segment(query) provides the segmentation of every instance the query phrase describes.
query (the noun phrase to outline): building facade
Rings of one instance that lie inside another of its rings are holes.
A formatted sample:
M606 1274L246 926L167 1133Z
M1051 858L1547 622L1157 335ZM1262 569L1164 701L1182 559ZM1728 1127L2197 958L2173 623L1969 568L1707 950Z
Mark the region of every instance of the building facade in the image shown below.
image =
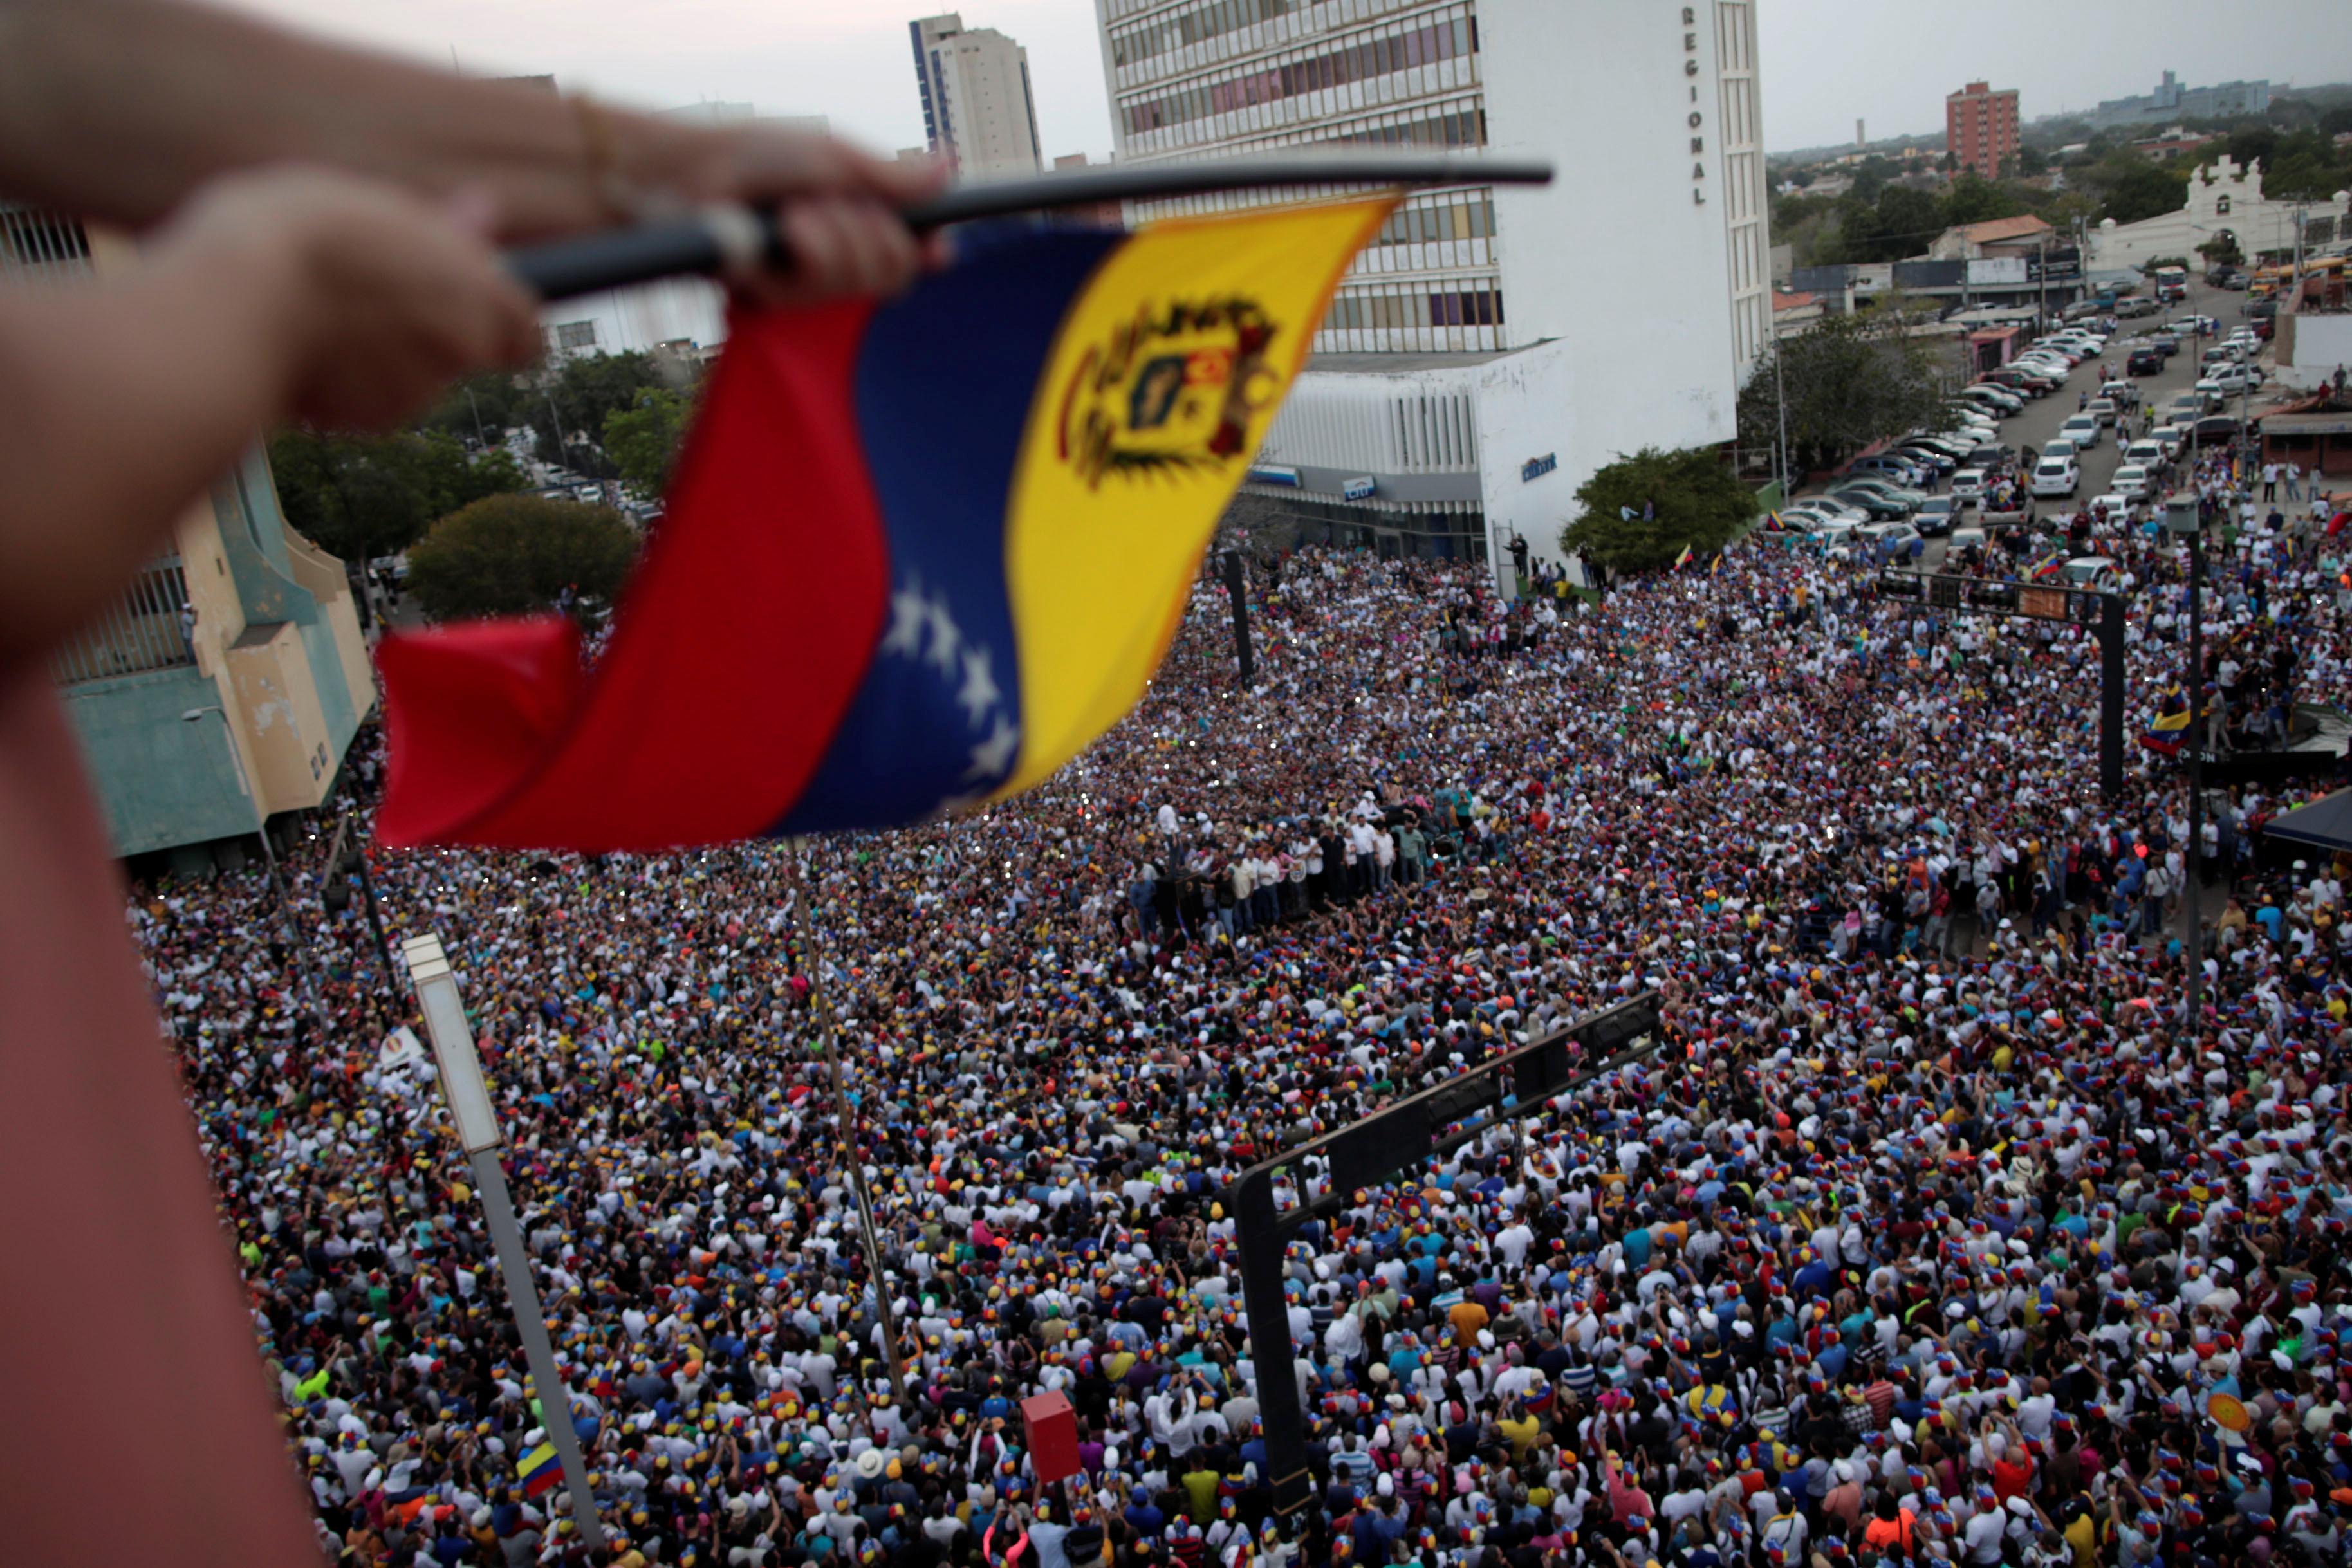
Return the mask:
M2266 80L2228 82L2207 87L2187 88L2178 83L2174 71L2167 70L2152 93L2104 101L2086 116L2094 129L2149 127L2183 120L2227 118L2267 113L2271 101L2271 84Z
M908 23L929 152L945 157L960 176L1035 174L1043 168L1026 50L993 29L966 29L959 14L945 14Z
M328 796L351 741L376 699L373 679L344 567L286 526L265 454L253 450L175 525L170 547L147 563L131 587L54 653L53 668L120 856L170 851L183 870L209 867L215 848L235 846L277 814L316 807ZM91 243L79 224L42 214L0 208L0 275L68 277L108 265L118 246Z
M1310 146L1391 147L1547 157L1559 172L1548 189L1466 185L1414 191L1350 267L1313 343L1314 355L1269 434L1247 489L1341 540L1402 553L1498 560L1515 536L1552 558L1575 491L1595 468L1636 447L1708 444L1731 439L1738 387L1770 338L1769 249L1751 0L1596 7L1543 0L1097 0L1104 65L1122 162L1243 154ZM1300 198L1290 191L1193 197L1138 206L1134 219Z
M2227 236L2235 240L2242 254L2250 258L2270 254L2292 256L2300 233L2306 254L2352 230L2352 204L2335 200L2306 202L2275 200L2264 196L2260 165L2240 165L2224 154L2189 175L2183 208L2129 225L2102 224L2091 232L2091 266L2102 268L2137 267L2158 256L2182 256L2193 269L2202 265L2199 248Z
M1947 146L1957 172L1972 172L1991 180L2005 169L2013 172L2020 147L2019 93L2014 89L1992 90L1985 81L1972 82L1947 98Z

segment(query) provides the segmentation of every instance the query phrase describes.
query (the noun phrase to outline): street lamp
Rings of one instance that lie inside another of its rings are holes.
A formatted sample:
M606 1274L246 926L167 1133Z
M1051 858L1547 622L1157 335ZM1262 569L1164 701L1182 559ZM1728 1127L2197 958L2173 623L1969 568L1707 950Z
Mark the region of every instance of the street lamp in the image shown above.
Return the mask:
M604 1540L563 1383L558 1372L537 1291L499 1159L504 1136L483 1075L457 979L437 935L430 933L404 939L402 947L457 1135L467 1154L540 1404L542 1425L560 1458L571 1497L575 1528L592 1550L602 1551Z

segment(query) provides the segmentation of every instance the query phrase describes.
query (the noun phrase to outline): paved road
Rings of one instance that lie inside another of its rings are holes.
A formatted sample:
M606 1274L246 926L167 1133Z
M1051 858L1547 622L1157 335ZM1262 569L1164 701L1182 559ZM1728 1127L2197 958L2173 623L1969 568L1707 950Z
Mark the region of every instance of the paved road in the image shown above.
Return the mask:
M2000 440L2013 447L2042 447L2066 420L2077 413L2082 392L2094 394L2109 367L2120 376L2134 338L2158 329L2162 322L2193 312L2215 318L2221 336L2246 320L2240 311L2247 297L2242 292L2209 287L2192 278L2188 300L2156 316L2125 319L2099 359L2087 361L2074 371L2064 387L2028 404L2022 412L2000 424ZM2162 407L2197 381L2199 354L2219 339L2200 341L2183 337L2180 352L2169 359L2162 374L2130 379L2142 390L2142 411ZM2110 429L2081 464L2083 482L2075 500L2083 505L2106 491L2115 470L2121 465L2120 449ZM2053 497L2037 503L2043 512L2063 509L2067 503ZM2268 374L2272 367L2268 343L2257 361ZM2262 409L2265 395L2260 390L2253 394L2253 408Z
M2135 338L2158 330L2166 321L2192 313L2213 317L2222 336L2247 319L2241 312L2247 297L2242 292L2209 287L2192 276L2188 299L2152 316L2124 319L2100 358L2077 365L2063 387L2027 404L2019 413L2000 423L1999 440L2020 453L2026 445L2040 449L2056 434L2065 420L2076 414L2084 392L2094 396L2110 367L2120 377ZM2199 380L2199 355L2219 339L2200 341L2183 336L2181 348L2159 375L2130 378L2142 391L2142 411L2160 409ZM2107 490L2116 469L2121 465L2121 448L2112 429L2104 433L2099 445L2083 455L2081 486L2073 503L2055 497L2036 502L2043 516L2089 502ZM1933 538L1922 564L1931 570L1941 566L1946 541ZM2258 361L2268 374L2273 367L2269 344L2264 344ZM2265 405L2265 392L2254 392L2252 405L2257 413Z

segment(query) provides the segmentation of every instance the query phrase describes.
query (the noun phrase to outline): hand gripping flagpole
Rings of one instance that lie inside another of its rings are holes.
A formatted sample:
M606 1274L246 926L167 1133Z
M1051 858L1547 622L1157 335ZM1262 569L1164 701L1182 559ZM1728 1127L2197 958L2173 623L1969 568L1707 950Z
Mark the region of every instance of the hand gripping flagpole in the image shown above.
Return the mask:
M904 210L908 226L925 231L961 222L1120 201L1153 200L1224 191L1284 187L1343 190L1386 186L1549 184L1554 172L1549 161L1438 155L1307 155L1122 166L961 185ZM506 264L518 280L549 301L687 274L714 276L789 265L790 256L774 212L721 204L677 218L509 251Z

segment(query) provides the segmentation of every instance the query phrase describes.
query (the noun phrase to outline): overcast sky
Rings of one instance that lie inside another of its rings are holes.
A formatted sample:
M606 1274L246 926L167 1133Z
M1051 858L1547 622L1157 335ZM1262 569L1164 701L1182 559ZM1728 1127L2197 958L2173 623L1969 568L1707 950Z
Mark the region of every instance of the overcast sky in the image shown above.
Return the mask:
M2048 0L1887 0L1864 8L1848 0L1759 0L1764 118L1769 151L1847 141L1859 116L1873 138L1941 131L1943 97L1972 78L2021 89L2021 111L2029 118L2147 90L2168 67L2188 85L2266 77L2276 86L2352 80L2352 0L2266 0L2262 5L2220 6L2204 0L2056 5ZM922 133L907 22L919 12L906 0L233 0L320 33L383 46L479 74L555 74L561 84L660 108L709 99L752 102L762 113L826 113L838 131L886 150L919 143ZM961 10L967 26L995 26L1028 47L1045 153L1107 155L1112 144L1092 0L983 0ZM1624 6L1661 0L1552 0L1552 4ZM1563 89L1572 89L1574 62L1564 62Z

